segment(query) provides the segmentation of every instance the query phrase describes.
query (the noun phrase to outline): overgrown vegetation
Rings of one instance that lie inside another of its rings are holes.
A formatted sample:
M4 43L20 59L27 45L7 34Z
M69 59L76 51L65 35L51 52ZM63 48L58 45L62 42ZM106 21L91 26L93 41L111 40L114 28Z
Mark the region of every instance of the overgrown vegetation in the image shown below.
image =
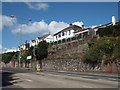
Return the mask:
M112 26L108 26L104 28L99 28L97 32L97 35L98 33L100 37L106 36L109 37L115 37L120 36L120 22L117 23L117 24L113 26L112 24Z
M93 38L88 44L89 47L86 53L83 57L83 59L82 57L83 61L88 62L92 62L101 63L103 60L107 62L113 61L117 59L120 59L120 22L119 22L114 26L109 26L104 28L100 28L97 33L98 33L100 37L101 38L95 41Z

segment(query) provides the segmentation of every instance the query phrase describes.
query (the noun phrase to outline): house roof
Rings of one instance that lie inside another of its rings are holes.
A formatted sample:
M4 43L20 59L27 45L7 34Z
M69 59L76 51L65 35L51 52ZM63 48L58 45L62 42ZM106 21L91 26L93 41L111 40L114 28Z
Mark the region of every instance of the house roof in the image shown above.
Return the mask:
M55 34L54 35L54 36L60 33L68 30L72 28L78 28L83 29L79 26L70 24L69 27L66 28L60 31Z
M25 42L26 45L27 41L27 39Z
M45 35L44 35L40 37L37 38L40 39L41 39L46 37L50 35L51 34L47 34Z
M31 40L29 41L35 42L35 40Z
M112 22L105 24L94 28L92 29L100 28L100 27L112 25Z
M89 29L93 29L91 28L84 28L84 29L77 31L73 32L76 33L81 32Z

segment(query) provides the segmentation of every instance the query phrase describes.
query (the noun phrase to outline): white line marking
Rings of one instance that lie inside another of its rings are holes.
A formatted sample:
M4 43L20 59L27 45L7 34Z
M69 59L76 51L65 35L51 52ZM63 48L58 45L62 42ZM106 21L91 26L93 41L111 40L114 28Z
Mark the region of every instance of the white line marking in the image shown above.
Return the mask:
M108 78L110 80L116 80L118 79Z
M32 82L32 80L28 79L24 79L27 81Z
M85 88L94 88L90 86L85 85L87 86L83 85L81 85Z

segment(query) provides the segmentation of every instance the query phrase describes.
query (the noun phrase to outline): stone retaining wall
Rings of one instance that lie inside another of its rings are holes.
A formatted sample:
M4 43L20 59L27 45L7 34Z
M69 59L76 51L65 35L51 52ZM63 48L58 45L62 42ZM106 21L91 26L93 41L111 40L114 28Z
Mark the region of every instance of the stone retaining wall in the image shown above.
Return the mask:
M91 71L89 72L93 71L91 72L96 71L98 71L96 72L101 71L100 69L100 65L98 64L88 64L84 63L80 60L75 59L77 60L71 59L69 60L46 60L42 61L43 63L43 69L52 70L67 71L75 71L84 72ZM103 71L102 69L103 72L106 71L106 66L105 64Z

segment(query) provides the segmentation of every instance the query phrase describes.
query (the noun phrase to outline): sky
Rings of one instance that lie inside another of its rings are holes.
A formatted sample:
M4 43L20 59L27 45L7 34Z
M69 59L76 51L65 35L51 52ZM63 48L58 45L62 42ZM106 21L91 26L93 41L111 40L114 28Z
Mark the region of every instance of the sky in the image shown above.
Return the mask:
M0 27L0 32L2 32L2 45L0 45L0 49L1 47L6 50L12 48L17 48L20 44L20 29L22 32L22 45L27 39L28 43L31 39L36 39L36 37L39 37L46 34L50 32L52 35L63 29L69 25L70 23L81 26L83 23L85 27L93 27L106 24L111 22L112 20L112 16L114 16L116 17L116 21L118 21L118 3L116 2L2 2L2 15L1 14L0 17L1 20L1 15L2 17L2 27ZM13 15L17 18L12 18L9 16ZM27 19L32 19L32 21L28 21ZM25 20L21 19L23 18L27 20Z

